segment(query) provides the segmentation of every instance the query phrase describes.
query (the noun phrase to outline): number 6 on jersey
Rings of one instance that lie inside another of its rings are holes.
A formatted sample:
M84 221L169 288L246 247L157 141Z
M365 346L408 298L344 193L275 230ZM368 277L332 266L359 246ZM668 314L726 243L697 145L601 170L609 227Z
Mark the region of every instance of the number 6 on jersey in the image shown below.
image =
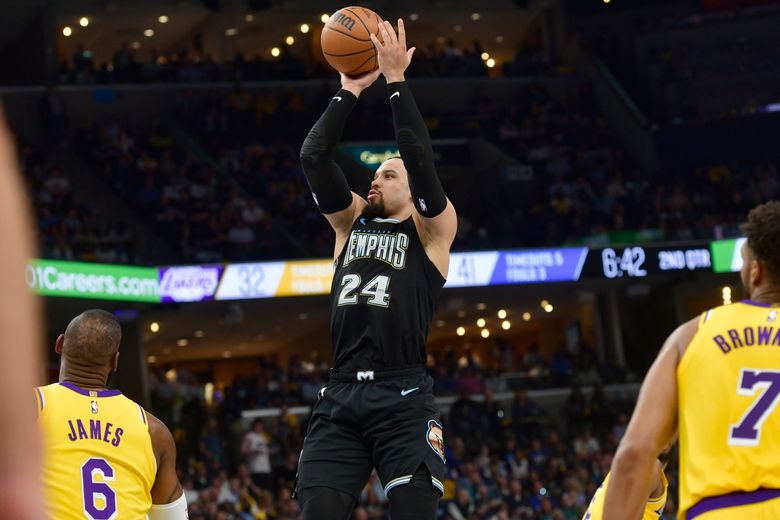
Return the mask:
M389 286L390 278L385 275L378 275L373 278L363 286L359 294L368 297L367 303L371 305L382 307L389 307L390 295L387 291ZM341 284L342 288L338 300L338 306L358 304L358 294L355 294L355 290L360 286L361 278L358 274L346 274L342 279Z

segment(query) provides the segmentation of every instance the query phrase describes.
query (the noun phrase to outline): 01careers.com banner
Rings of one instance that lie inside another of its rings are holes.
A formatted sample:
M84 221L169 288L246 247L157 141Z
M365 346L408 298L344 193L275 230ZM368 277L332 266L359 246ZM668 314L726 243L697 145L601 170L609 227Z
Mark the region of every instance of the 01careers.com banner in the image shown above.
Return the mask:
M26 271L26 280L29 287L39 294L47 296L70 297L143 302L160 302L158 272L156 268L89 263L49 260L33 260L28 263Z

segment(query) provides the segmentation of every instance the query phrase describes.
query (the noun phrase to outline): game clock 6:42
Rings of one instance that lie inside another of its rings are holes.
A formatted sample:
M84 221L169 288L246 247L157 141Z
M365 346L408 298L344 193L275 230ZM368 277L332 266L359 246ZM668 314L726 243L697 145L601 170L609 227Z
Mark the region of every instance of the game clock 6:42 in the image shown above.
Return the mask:
M601 251L601 257L603 273L604 276L611 279L625 276L634 277L645 277L648 273L644 266L647 258L644 247L634 246L632 247L627 247L621 251L620 249L606 248Z

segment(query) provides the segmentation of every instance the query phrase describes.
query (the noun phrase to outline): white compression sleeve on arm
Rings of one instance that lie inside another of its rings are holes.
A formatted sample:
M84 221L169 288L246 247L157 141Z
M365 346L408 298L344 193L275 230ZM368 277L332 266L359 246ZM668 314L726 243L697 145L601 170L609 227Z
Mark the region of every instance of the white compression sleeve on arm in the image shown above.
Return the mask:
M188 520L187 502L184 493L176 500L168 504L153 504L147 516L149 520Z

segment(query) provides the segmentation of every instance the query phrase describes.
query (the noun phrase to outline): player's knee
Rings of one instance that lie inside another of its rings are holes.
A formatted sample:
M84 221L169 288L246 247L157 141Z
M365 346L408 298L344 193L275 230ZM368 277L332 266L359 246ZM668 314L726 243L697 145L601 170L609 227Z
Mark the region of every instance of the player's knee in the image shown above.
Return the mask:
M353 497L346 493L333 488L318 486L301 489L298 493L298 497L299 505L302 511L302 516L303 520L347 520L350 516L355 505L355 501Z
M439 490L433 485L430 471L423 463L413 475L411 480L408 484L398 486L390 490L389 495L391 518L395 520L434 520L437 515L437 509L441 494Z

